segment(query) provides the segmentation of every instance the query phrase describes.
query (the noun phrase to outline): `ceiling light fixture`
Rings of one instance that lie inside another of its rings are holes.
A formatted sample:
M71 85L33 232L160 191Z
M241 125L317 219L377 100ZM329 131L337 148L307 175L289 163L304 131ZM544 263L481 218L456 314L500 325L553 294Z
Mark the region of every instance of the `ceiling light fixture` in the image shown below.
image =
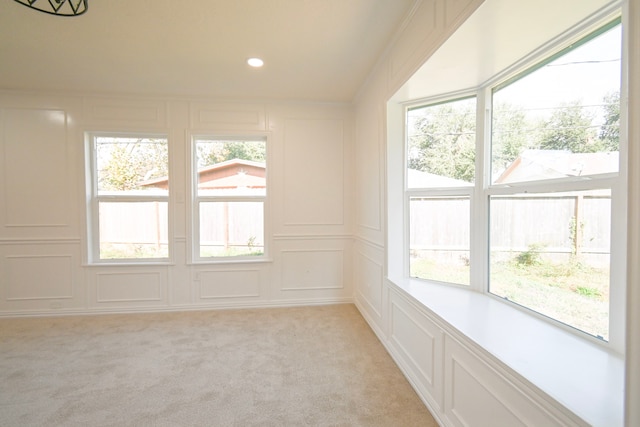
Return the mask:
M17 2L33 9L49 14L61 16L76 16L85 13L88 7L87 2L89 0L14 0Z
M264 61L262 59L258 58L249 58L247 61L248 65L249 65L252 67L258 68L263 66L264 65Z

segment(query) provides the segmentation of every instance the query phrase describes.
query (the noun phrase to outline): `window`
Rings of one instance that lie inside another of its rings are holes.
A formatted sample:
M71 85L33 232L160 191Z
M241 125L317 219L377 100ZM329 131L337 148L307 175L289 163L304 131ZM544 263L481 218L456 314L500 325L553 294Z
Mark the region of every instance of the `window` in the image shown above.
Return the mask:
M476 112L476 98L469 98L410 109L407 113L407 168L406 172L409 213L410 256L409 271L411 277L468 285L470 281L470 202L475 178Z
M556 55L493 90L493 119L491 157L491 185L488 191L490 218L490 292L604 340L609 337L609 314L612 188L617 185L619 164L619 121L621 70L621 33L618 21L605 26Z
M90 158L88 164L88 174L91 178L88 194L90 195L88 216L90 243L89 257L92 262L103 262L129 260L166 260L169 256L168 233L168 143L165 137L147 135L143 136L107 134L90 134L88 140Z
M200 260L229 259L254 259L265 255L265 208L267 191L266 168L266 138L225 138L201 136L194 138L193 182L194 204L194 223L195 259Z
M502 82L478 88L478 98L487 99L487 108L478 108L478 123L490 123L490 129L476 132L475 97L406 108L406 190L409 272L411 277L466 285L605 341L610 337L610 296L615 275L610 260L613 247L624 247L623 237L612 220L620 206L619 197L624 194L624 177L619 173L621 62L621 28L619 19L603 26L586 36ZM475 153L487 153L478 164ZM482 172L473 171L480 163Z

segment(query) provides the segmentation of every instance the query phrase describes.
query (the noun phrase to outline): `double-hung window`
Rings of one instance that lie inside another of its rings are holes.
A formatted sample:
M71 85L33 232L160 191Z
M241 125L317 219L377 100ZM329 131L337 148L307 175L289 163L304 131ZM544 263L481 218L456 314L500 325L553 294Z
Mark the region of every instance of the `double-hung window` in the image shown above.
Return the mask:
M476 119L476 97L472 97L409 108L406 118L407 140L406 173L407 201L409 208L409 275L413 277L465 285L470 285L470 225L471 203L475 179Z
M193 207L193 215L194 259L198 261L240 259L254 260L265 256L265 209L267 193L266 158L267 149L266 137L221 137L204 135L193 137L193 165L192 169Z
M168 142L166 137L157 135L145 135L94 133L87 136L88 153L87 160L87 172L91 179L87 180L88 210L89 258L90 262L107 262L167 260L169 256L168 200L169 192L168 167Z
M406 156L405 202L408 209L408 241L406 246L410 277L454 284L470 285L472 289L487 293L604 341L610 340L611 303L623 300L624 266L620 259L624 259L624 222L612 218L624 218L625 179L620 167L621 135L620 128L621 56L621 26L619 19L602 26L564 48L525 66L501 81L498 76L477 90L478 99L486 100L476 113L475 98L426 101L406 108ZM476 133L476 122L483 124ZM622 327L615 325L618 336Z

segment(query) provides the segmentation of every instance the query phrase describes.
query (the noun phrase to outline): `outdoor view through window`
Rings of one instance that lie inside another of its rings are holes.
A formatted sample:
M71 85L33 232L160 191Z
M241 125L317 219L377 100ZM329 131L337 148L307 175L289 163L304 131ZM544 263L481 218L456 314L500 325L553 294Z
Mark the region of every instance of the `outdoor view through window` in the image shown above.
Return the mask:
M260 256L264 254L264 209L266 197L266 143L264 139L243 140L196 137L195 142L195 160L196 164L194 182L196 197L194 209L197 216L196 222L198 242L198 253L200 258L251 256Z
M103 135L93 137L94 144L93 148L95 166L92 211L93 222L98 224L98 230L92 231L99 236L99 259L107 259L168 258L168 147L167 138L138 137Z
M600 30L517 79L493 91L492 160L491 169L493 186L514 187L513 191L490 194L490 292L603 339L608 339L609 307L609 261L611 241L611 176L618 173L621 54L621 33L619 23L614 23ZM570 187L558 185L582 180L586 183Z
M491 120L485 120L483 108L476 112L476 97L434 103L409 108L406 115L406 194L409 212L409 272L411 277L465 285L469 284L604 340L609 338L609 310L612 197L619 178L621 51L621 27L618 19L491 90ZM470 277L470 264L489 261L487 277ZM485 174L475 173L476 154L490 152ZM491 123L490 139L476 133L476 114L483 114L477 121Z
M410 276L415 277L467 285L470 283L469 269L470 263L470 199L475 178L476 110L476 98L469 98L411 109L407 113L408 142L407 153L407 184L409 196L410 244Z

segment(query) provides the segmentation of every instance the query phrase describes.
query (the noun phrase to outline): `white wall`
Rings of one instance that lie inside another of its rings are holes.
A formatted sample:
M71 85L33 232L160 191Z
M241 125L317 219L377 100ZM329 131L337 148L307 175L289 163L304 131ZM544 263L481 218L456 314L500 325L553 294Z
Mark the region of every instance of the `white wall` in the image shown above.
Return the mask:
M413 14L405 24L391 48L379 62L358 95L355 111L355 156L356 160L355 187L357 205L355 211L355 228L356 240L354 249L355 299L361 310L372 326L380 335L388 332L389 293L384 284L384 278L388 276L402 276L402 272L388 272L385 260L388 253L401 250L386 240L386 223L398 223L402 221L402 199L386 199L394 195L386 192L386 184L402 186L402 176L386 175L386 165L394 159L387 158L387 147L393 143L389 138L402 138L402 111L387 111L386 103L393 95L476 8L481 4L482 0L426 0L418 2ZM390 125L397 124L398 128L388 129L387 115L397 114L396 120L389 120Z
M302 304L352 301L352 202L351 175L353 135L352 109L349 105L236 103L191 99L54 95L0 92L0 304L0 315L81 313ZM169 139L171 184L170 205L170 242L173 246L173 259L166 265L87 265L85 220L84 133L89 131L146 132L166 133ZM192 265L187 258L191 241L188 223L189 195L187 169L191 134L209 132L232 134L263 133L268 135L269 208L266 228L272 262Z

